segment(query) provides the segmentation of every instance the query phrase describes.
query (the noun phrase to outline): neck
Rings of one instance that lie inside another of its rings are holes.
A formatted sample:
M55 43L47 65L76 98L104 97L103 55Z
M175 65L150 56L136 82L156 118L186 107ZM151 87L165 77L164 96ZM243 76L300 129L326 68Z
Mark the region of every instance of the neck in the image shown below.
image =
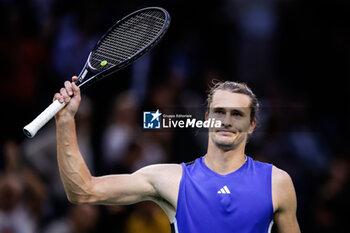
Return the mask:
M217 147L210 139L209 141L207 153L205 156L205 163L208 167L209 168L215 172L222 175L228 174L233 172L240 168L245 162L246 160L245 151L245 147L244 143L241 143L237 148L227 151L225 151Z

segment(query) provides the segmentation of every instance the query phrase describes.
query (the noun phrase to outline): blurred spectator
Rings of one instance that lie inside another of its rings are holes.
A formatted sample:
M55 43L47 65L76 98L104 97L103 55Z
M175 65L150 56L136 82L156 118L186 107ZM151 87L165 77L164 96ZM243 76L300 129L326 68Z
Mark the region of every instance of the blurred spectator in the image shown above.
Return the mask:
M42 233L90 233L94 232L97 228L98 223L100 215L99 209L97 206L89 205L74 205L70 207L69 212L63 218L52 221Z
M32 214L27 204L24 203L24 185L19 177L13 174L7 174L0 177L0 232L16 232L33 233L37 232L38 228L38 223Z
M56 32L57 33L54 38L53 48L52 65L54 70L62 79L64 81L73 74L78 74L82 68L91 50L95 44L98 39L98 37L90 35L85 31L81 31L77 24L78 20L76 15L72 13L67 13L69 14L64 15L59 22L58 28Z
M129 91L119 94L116 98L114 104L113 112L111 115L109 123L103 133L101 150L103 155L103 168L105 171L114 173L123 171L128 173L134 171L143 166L155 163L165 162L167 158L167 150L163 146L170 141L167 140L167 134L163 134L162 138L157 136L162 132L157 133L147 132L141 132L141 121L138 125L137 120L142 117L139 112L139 104L133 92Z
M314 193L315 197L312 202L313 206L313 218L314 224L310 231L323 233L337 232L341 233L350 232L350 227L348 221L348 211L350 207L350 202L349 198L350 192L350 160L346 157L341 157L333 160L326 178L322 184Z
M102 138L101 146L102 156L102 165L103 169L111 171L110 170L120 165L123 158L126 154L129 146L137 133L137 116L139 107L136 96L131 92L123 92L117 96L115 100L113 105L113 109L107 126L103 133Z
M1 65L0 74L0 92L2 97L6 97L8 101L11 101L15 104L27 104L32 102L35 95L38 76L40 74L42 67L46 62L48 54L44 44L38 34L39 28L35 18L36 9L31 6L27 1L10 1L6 2L7 8L1 16L1 21L6 24L1 26L3 35L0 38L0 67Z
M43 205L45 201L47 192L46 193L46 188L36 174L28 167L22 163L20 155L20 149L17 143L9 140L5 142L4 147L5 165L6 163L5 172L0 175L0 232L13 232L36 233L39 229L40 222L43 211Z
M170 225L169 220L165 213L154 203L147 201L148 202L143 202L136 205L135 211L131 213L129 217L126 221L126 225L124 233L163 233L170 233Z
M141 137L140 140L140 144L143 152L133 168L133 172L134 171L148 165L167 162L169 158L168 156L171 137L171 133L153 132L144 132Z
M142 57L133 64L131 68L132 71L131 76L131 82L130 86L131 91L135 94L135 96L137 99L138 103L140 103L144 101L145 95L149 84L149 75L151 67L152 59L152 53L148 53Z

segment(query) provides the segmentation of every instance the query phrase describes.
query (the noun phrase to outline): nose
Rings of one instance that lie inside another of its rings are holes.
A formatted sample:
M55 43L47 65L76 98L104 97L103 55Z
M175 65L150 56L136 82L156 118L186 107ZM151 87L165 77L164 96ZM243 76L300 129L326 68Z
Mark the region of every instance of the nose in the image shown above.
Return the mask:
M223 117L222 122L222 126L228 128L228 127L232 127L231 116L229 112L228 111L225 115L225 117Z

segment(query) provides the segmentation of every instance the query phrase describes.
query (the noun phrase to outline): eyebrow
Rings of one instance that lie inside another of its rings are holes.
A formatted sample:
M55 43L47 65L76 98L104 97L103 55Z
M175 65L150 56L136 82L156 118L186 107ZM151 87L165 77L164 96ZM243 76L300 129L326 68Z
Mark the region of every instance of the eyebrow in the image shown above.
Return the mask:
M238 113L242 115L245 115L244 111L243 111L239 109L234 108L236 109L232 109L231 112L236 113Z
M218 111L218 110L227 112L227 111L240 113L243 114L244 114L244 111L240 110L244 107L231 108L233 107L228 108L222 107L212 107L214 108L210 108L214 111Z
M225 108L219 107L213 107L215 108L210 108L215 111L220 110L225 110Z

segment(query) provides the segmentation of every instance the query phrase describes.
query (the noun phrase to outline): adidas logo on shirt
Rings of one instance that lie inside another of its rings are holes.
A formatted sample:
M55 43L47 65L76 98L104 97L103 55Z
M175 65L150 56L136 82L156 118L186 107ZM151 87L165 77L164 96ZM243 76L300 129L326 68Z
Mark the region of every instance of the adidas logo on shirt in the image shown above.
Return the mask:
M230 194L231 193L227 186L225 185L224 187L220 189L217 193L220 194Z

